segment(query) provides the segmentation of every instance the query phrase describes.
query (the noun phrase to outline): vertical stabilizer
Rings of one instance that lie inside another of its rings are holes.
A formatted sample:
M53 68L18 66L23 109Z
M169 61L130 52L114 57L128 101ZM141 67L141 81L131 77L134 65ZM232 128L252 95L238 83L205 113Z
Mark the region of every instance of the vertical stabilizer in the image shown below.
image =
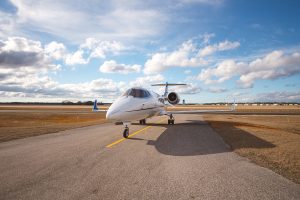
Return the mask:
M97 100L95 99L93 107L93 111L97 111L98 109L97 104Z
M168 82L166 82L165 87L164 97L166 97L168 93Z

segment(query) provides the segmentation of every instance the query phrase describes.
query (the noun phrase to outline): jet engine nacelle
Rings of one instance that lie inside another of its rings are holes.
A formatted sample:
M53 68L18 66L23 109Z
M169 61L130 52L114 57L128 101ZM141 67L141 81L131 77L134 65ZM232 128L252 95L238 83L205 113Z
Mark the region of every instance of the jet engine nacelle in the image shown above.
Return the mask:
M174 92L170 92L167 96L167 99L170 104L174 105L179 103L180 101L179 95L178 94Z

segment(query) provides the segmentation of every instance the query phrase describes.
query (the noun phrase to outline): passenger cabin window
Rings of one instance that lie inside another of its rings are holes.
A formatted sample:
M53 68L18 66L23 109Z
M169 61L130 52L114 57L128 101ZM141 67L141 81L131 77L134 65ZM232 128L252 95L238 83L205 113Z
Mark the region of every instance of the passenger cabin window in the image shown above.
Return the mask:
M143 89L133 88L128 90L122 95L125 96L132 96L138 98L146 98L151 96L150 92L146 90Z

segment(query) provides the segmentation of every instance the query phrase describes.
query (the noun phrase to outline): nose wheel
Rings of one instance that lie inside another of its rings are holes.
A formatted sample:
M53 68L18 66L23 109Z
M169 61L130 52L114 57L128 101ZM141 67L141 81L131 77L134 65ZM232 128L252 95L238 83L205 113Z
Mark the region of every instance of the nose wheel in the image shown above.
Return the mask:
M173 124L174 125L175 120L172 114L170 114L170 118L168 120L168 125Z
M128 138L129 134L129 128L126 126L123 132L123 136L124 138Z

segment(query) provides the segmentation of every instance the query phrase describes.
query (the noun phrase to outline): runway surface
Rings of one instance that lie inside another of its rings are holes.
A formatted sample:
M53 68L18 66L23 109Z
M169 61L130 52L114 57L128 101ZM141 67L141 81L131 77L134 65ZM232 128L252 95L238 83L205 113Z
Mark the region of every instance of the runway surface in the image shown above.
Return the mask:
M23 139L2 143L0 145L0 199L300 199L300 186L267 169L258 166L230 151L228 147L209 125L202 120L201 115L181 115L176 117L175 125L166 125L167 117L158 117L148 120L149 125L134 125L129 128L133 135L131 139L122 140L123 126L109 123Z

